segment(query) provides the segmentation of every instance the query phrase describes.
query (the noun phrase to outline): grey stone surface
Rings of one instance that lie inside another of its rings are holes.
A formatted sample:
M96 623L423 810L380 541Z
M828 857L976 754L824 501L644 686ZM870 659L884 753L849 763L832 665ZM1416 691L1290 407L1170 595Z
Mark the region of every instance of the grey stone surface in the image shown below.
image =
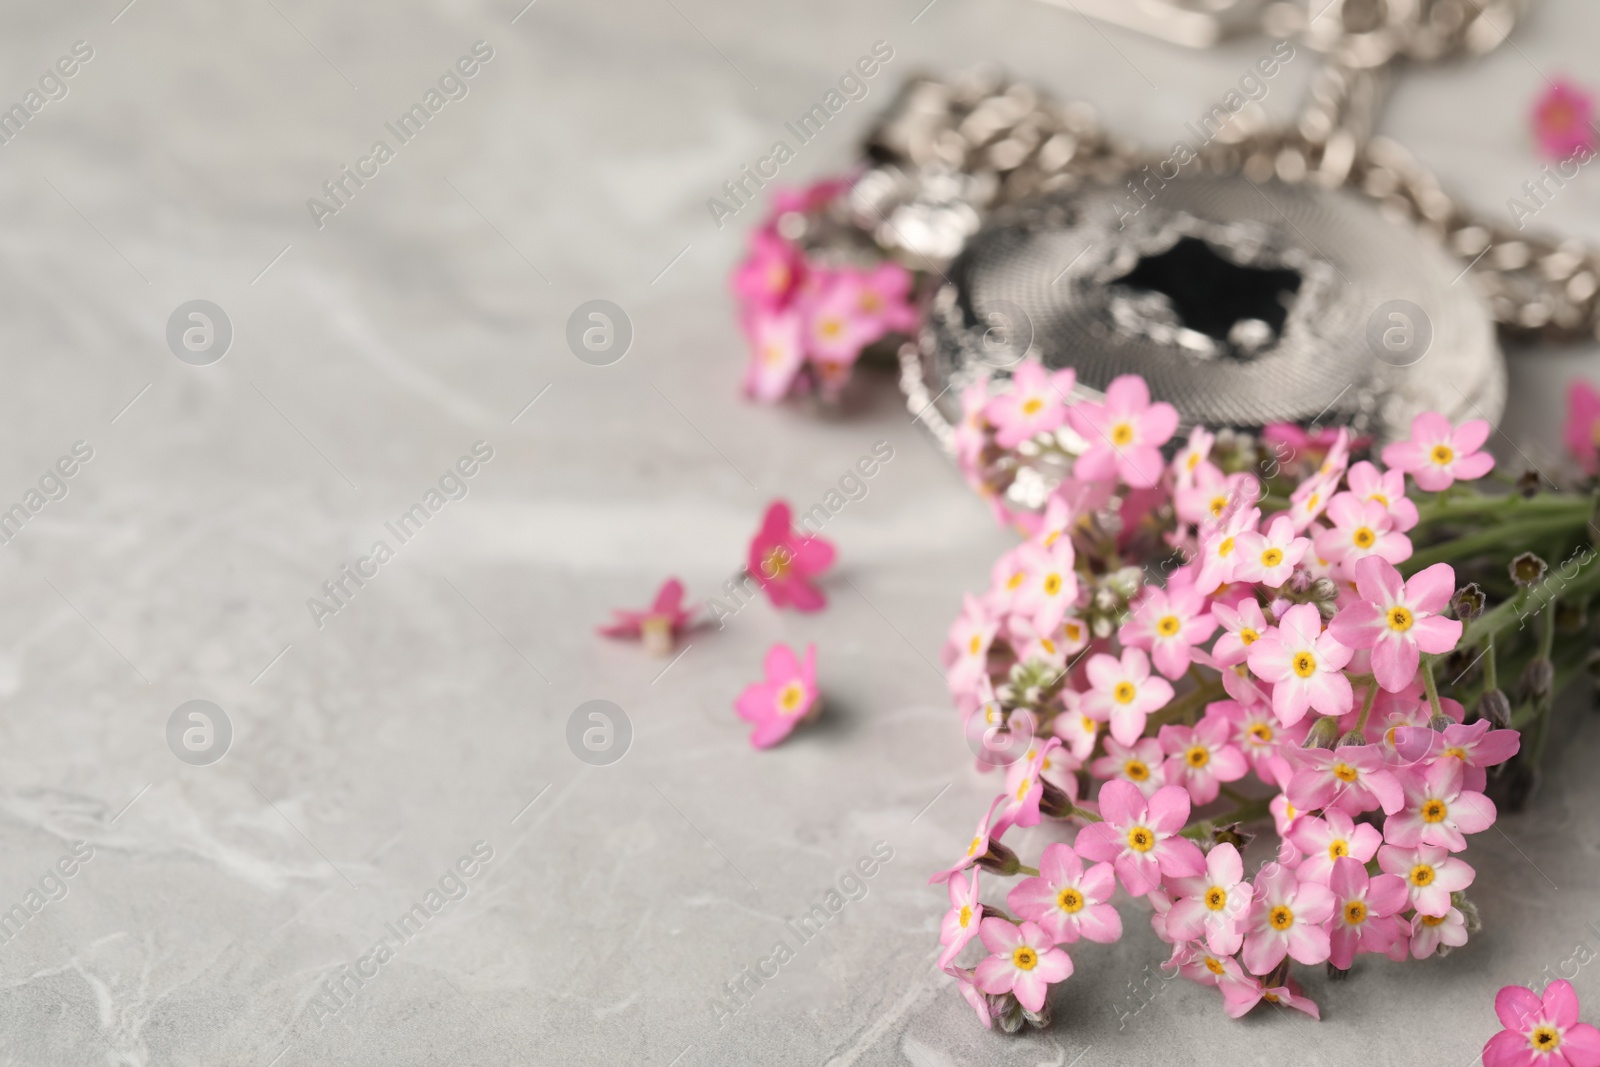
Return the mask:
M932 960L943 898L923 880L957 850L986 799L933 665L947 622L1008 540L909 421L885 381L844 420L749 408L734 395L741 354L724 281L754 210L717 230L703 202L879 38L897 51L886 72L785 170L790 180L842 167L871 112L909 71L989 60L1100 107L1107 121L1158 145L1222 95L1266 44L1247 40L1205 56L1179 52L1030 0L785 4L666 0L310 4L100 0L76 4L5 4L0 102L17 100L80 39L94 56L0 153L1 503L17 502L79 440L94 454L0 554L0 904L21 903L78 840L94 853L0 951L0 1061L9 1064L866 1064L1469 1063L1491 1030L1493 990L1565 960L1600 920L1595 720L1576 708L1537 806L1473 843L1485 934L1452 958L1403 967L1366 961L1344 986L1309 980L1326 1022L1263 1013L1229 1023L1210 990L1156 980L1151 1004L1130 1017L1130 989L1163 954L1133 906L1122 944L1081 950L1050 1034L1009 1040L983 1032ZM1536 169L1523 117L1545 74L1589 69L1600 13L1582 0L1544 0L1509 50L1402 81L1385 125L1485 210L1497 210ZM755 605L666 665L591 633L612 606L639 606L670 572L707 597L736 569L762 506L780 494L807 507L879 439L895 458L825 530L842 552L825 614L802 618ZM730 705L772 640L817 641L828 709L822 721L774 752L752 753ZM719 1024L710 1001L879 840L894 857L747 1007ZM481 39L494 58L319 229L306 205ZM1502 451L1549 449L1563 380L1595 360L1570 352L1522 359ZM308 1006L440 880L455 895L327 1020ZM568 715L591 698L615 701L632 722L631 750L610 767L580 763L565 746ZM567 316L593 298L622 305L635 330L625 359L593 367L567 350ZM196 298L224 308L234 335L221 361L194 366L168 351L168 316ZM195 767L168 748L168 717L197 698L222 707L233 731L224 759ZM494 457L405 545L385 530L481 440ZM305 602L381 537L397 552L319 629ZM1584 174L1537 221L1600 239L1594 174ZM1311 70L1309 55L1275 83L1267 108L1287 114ZM1593 1006L1600 984L1586 969L1575 982Z

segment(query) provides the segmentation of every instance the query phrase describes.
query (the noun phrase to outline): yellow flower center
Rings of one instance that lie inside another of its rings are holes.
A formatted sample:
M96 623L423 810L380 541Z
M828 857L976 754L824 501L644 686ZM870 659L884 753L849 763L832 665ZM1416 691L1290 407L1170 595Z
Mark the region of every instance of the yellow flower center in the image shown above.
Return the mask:
M1223 964L1218 960L1208 955L1205 959L1205 964L1208 970L1215 975L1220 976L1224 974L1225 969Z
M1452 746L1445 749L1441 755L1444 757L1453 757L1464 761L1468 758L1466 751L1458 746Z
M1256 723L1250 727L1248 734L1257 742L1263 744L1269 743L1273 740L1274 734L1270 726L1265 723Z
M1063 583L1061 575L1057 573L1052 573L1047 575L1043 583L1043 589L1047 596L1056 596L1061 590Z
M1341 762L1337 762L1333 765L1332 774L1341 781L1348 784L1355 783L1359 777L1359 771L1351 765Z
M1188 749L1185 755L1185 761L1191 767L1198 768L1203 767L1209 762L1209 750L1202 746L1197 745Z
M792 555L787 547L780 545L770 550L764 558L763 571L765 575L774 580L780 580L786 577L791 567Z
M831 340L836 338L843 333L844 327L843 321L837 318L830 317L822 319L818 325L818 331L825 338Z
M1206 892L1204 901L1208 909L1215 911L1223 909L1226 905L1228 898L1226 890L1219 886L1212 886Z
M1447 805L1443 800L1435 798L1427 801L1422 805L1420 813L1424 821L1428 823L1438 823L1444 820L1448 813Z
M1286 801L1285 802L1285 817L1286 821L1292 821L1296 816L1297 810L1293 804Z
M971 857L975 855L982 842L981 836L975 836L970 843L967 852L967 856Z
M1076 621L1068 621L1064 627L1064 632L1067 639L1072 642L1076 642L1081 639L1082 631L1081 627Z
M1041 637L1039 640L1046 653L1053 656L1056 652L1056 644L1049 639Z
M1352 900L1345 905L1343 913L1346 923L1352 925L1358 925L1363 922L1367 916L1367 907L1363 902Z
M1134 781L1144 781L1149 777L1150 773L1148 766L1142 761L1135 759L1130 759L1125 764L1125 776Z
M782 362L784 351L782 347L776 344L768 344L762 347L762 357L765 363L769 365L776 365Z
M1244 627L1239 632L1239 636L1243 644L1248 646L1254 643L1260 636L1259 632L1252 628L1248 627Z
M1080 717L1081 728L1087 733L1092 735L1096 733L1098 724L1092 719L1085 714Z
M1194 452L1189 454L1186 461L1186 466L1188 471L1193 472L1202 458L1198 452Z
M1268 916L1270 925L1276 930L1281 931L1286 930L1294 923L1294 916L1292 910L1287 905L1278 905L1271 909Z
M1303 651L1296 654L1292 662L1293 669L1300 678L1308 678L1315 674L1317 665L1315 656L1310 651Z
M973 915L973 908L969 905L963 905L960 910L958 919L959 925L963 928L967 927L970 923Z
M1420 916L1422 924L1429 927L1436 927L1446 922L1447 916L1435 916L1423 915Z
M1085 900L1080 891L1074 888L1069 887L1061 890L1057 899L1058 906L1062 911L1070 914L1080 911L1085 905Z
M1336 839L1329 844L1328 851L1329 859L1335 859L1348 856L1348 846L1346 841L1342 839Z
M1218 547L1218 556L1224 558L1228 557L1232 552L1235 546L1235 539L1232 537L1228 537L1221 542Z
M971 638L968 646L970 654L975 656L979 653L982 646L982 640L980 635L974 634Z
M1434 881L1435 871L1432 866L1424 864L1418 864L1410 871L1409 880L1412 885L1420 887L1428 886Z
M1389 507L1389 501L1387 496L1381 493L1373 493L1367 498L1369 501L1376 502L1385 508Z
M1283 552L1278 547L1270 547L1261 554L1260 561L1262 565L1269 568L1278 566L1283 561Z
M1363 526L1356 529L1352 536L1352 541L1355 546L1362 549L1368 549L1375 543L1376 535L1371 528Z
M1389 627L1393 630L1399 632L1408 631L1413 625L1415 620L1411 611L1403 606L1397 605L1389 609L1386 617Z
M1016 799L1020 802L1026 797L1032 786L1032 778L1024 777L1020 783L1016 793Z
M797 681L793 681L784 686L778 697L779 713L787 715L795 714L801 707L805 699L805 692L803 686Z
M1226 508L1228 498L1225 496L1217 496L1212 499L1209 506L1209 512L1214 517L1220 517Z
M1547 1052L1555 1050L1561 1043L1561 1038L1559 1033L1555 1028L1548 1025L1542 1025L1531 1031L1529 1039L1530 1047L1539 1052Z
M1013 963L1019 970L1030 971L1038 964L1038 956L1035 950L1027 946L1020 946L1013 950Z
M879 311L884 305L879 295L871 290L864 290L860 296L859 303L861 310L870 314Z
M1020 587L1025 578L1025 573L1020 570L1014 572L1007 582L1007 587L1008 591L1014 591Z
M1038 397L1030 397L1022 406L1022 411L1024 415L1032 416L1038 413L1044 406L1044 401Z
M1128 831L1127 840L1130 848L1140 853L1147 852L1155 846L1156 840L1154 833L1146 827L1136 826Z
M1049 532L1042 540L1042 546L1047 549L1051 547L1059 538L1063 531L1058 529Z
M1126 422L1120 422L1113 426L1110 435L1113 445L1120 447L1128 445L1134 441L1135 433L1133 426Z
M1113 698L1117 703L1126 705L1132 702L1137 694L1136 688L1131 682L1122 681L1117 683L1113 690Z
M1174 615L1167 615L1159 618L1156 628L1158 633L1165 637L1171 637L1176 635L1180 632L1182 625L1180 619Z
M1441 443L1434 446L1430 453L1430 459L1436 464L1442 466L1450 464L1454 458L1454 451L1449 445Z

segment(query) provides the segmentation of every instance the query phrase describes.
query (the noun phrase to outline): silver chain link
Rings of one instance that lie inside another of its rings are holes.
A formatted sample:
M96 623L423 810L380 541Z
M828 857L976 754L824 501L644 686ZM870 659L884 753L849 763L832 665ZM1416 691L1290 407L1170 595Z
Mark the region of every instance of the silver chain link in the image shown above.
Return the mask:
M1528 3L1522 0L1310 0L1322 9L1314 16L1295 3L1274 3L1264 14L1265 27L1329 55L1294 126L1273 129L1242 111L1192 165L1210 174L1350 187L1376 202L1382 211L1436 237L1461 261L1504 333L1518 340L1553 343L1600 337L1600 257L1577 241L1530 237L1477 216L1445 191L1435 176L1392 139L1371 136L1397 60L1428 62L1480 54L1500 45ZM915 253L894 220L924 191L923 175L944 174L960 178L962 205L983 212L1042 193L1071 189L1085 182L1114 182L1156 160L1146 152L1103 129L1086 102L1057 102L1021 83L981 70L948 82L923 77L912 82L869 135L867 146L876 171L858 196L858 216L882 221L872 227L881 245L902 253ZM947 227L970 230L975 223L944 218ZM947 234L942 247L957 248L963 234ZM941 221L936 213L920 220L932 227Z

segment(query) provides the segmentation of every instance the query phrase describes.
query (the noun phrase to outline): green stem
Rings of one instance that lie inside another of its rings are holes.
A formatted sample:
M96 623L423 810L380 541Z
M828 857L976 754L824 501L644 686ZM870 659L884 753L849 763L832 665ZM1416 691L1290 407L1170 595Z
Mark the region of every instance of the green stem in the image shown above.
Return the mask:
M1180 832L1182 836L1195 840L1199 840L1210 834L1216 825L1234 822L1244 823L1271 816L1271 798L1260 798L1243 803L1232 811L1197 822Z
M1375 703L1376 697L1380 687L1374 681L1369 683L1359 717L1353 732L1364 735L1365 728L1371 711Z
M1433 655L1423 655L1422 660L1424 685L1431 709L1431 716L1436 717L1443 714L1436 681L1433 672Z
M1031 866L1018 864L1017 872L1031 876L1039 876L1040 873L1038 868Z
M1414 553L1403 565L1405 572L1411 575L1434 563L1457 561L1469 558L1508 544L1513 548L1519 548L1529 541L1542 535L1582 527L1589 513L1585 510L1581 513L1534 519L1518 523L1506 523L1430 546Z

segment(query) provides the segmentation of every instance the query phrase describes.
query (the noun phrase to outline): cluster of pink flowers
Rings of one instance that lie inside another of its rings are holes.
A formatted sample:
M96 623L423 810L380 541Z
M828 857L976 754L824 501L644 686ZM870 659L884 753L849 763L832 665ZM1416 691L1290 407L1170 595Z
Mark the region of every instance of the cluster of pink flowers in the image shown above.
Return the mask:
M1477 918L1463 895L1475 873L1459 854L1496 819L1485 772L1518 753L1518 732L1464 719L1462 705L1439 696L1432 663L1462 641L1453 568L1440 562L1402 578L1419 512L1405 482L1430 494L1488 473L1487 424L1419 415L1409 438L1382 450L1383 465L1354 457L1348 432L1298 443L1317 452L1267 479L1219 465L1220 437L1196 428L1170 461L1162 451L1177 430L1177 414L1131 375L1112 382L1102 402L1072 400L1072 373L1023 365L1008 386L978 385L966 398L962 464L980 484L998 468L991 458L1026 441L1071 452L1072 469L1039 515L1012 515L1028 538L996 563L988 591L967 599L942 654L948 680L981 768L1004 765L1006 780L958 862L931 880L950 882L941 961L986 1025L1043 1024L1048 986L1074 973L1067 945L1117 940L1123 929L1109 903L1116 885L1151 905L1153 931L1172 948L1166 966L1220 991L1226 1013L1237 1018L1263 1000L1318 1015L1290 973L1291 962L1349 971L1360 954L1422 959L1465 944ZM1241 825L1270 819L1278 841L1249 876L1241 853L1255 835ZM1035 869L1005 836L1029 827L1047 839ZM1021 876L1000 907L979 897L994 879ZM975 936L987 956L964 966L960 956ZM1165 559L1141 570L1128 559Z
M748 562L742 577L757 584L774 607L814 613L826 605L826 596L814 580L833 566L835 547L825 539L793 529L791 507L780 499L769 506L747 549ZM764 679L745 688L733 703L738 716L753 725L750 742L756 748L769 748L786 738L798 725L815 717L820 710L820 692L816 678L816 650L813 644L800 657L787 645L778 642L769 648L763 663ZM696 611L683 607L684 587L677 578L666 579L650 608L642 610L614 609L614 622L597 629L603 637L640 640L655 655L669 654L680 637L697 625Z
M742 324L752 349L744 383L747 396L771 404L795 393L817 391L825 400L836 401L861 353L890 334L910 334L918 320L912 297L913 277L902 265L873 256L871 265L837 262L801 242L804 235L815 229L850 183L831 179L798 192L777 192L770 217L751 236L749 254L734 271L733 288L740 303Z

